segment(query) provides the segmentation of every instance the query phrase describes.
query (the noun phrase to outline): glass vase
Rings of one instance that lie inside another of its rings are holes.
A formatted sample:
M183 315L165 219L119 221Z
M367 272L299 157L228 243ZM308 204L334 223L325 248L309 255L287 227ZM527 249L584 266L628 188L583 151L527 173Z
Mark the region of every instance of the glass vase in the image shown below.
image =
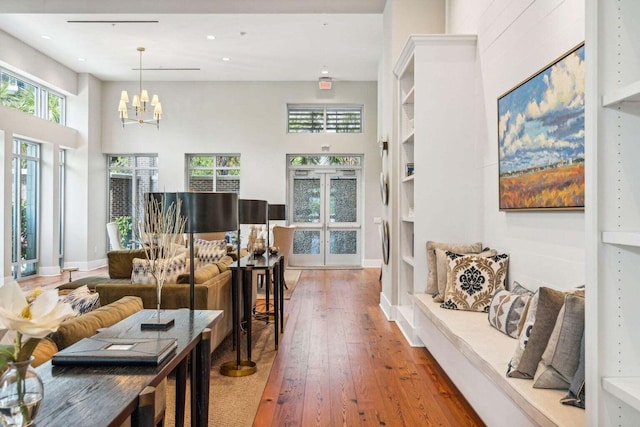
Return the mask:
M44 387L41 379L31 364L33 357L26 361L9 363L8 368L0 379L0 425L10 427L16 427L33 426L44 395Z

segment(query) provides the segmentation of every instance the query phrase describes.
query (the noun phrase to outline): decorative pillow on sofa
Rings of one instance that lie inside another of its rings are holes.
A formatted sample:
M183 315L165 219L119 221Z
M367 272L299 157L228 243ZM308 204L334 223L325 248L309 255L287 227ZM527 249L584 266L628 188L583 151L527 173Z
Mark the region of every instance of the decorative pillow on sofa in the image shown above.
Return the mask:
M533 379L535 374L538 364L546 347L561 308L564 303L564 292L541 286L536 293L530 303L526 319L519 337L517 347L508 367L507 376L516 378Z
M219 268L217 264L206 264L201 267L195 270L194 275L194 284L200 284L204 283L219 274L220 272ZM176 283L181 284L189 284L189 273L184 273L179 275L177 279Z
M501 289L496 290L491 301L489 309L488 318L490 325L507 335L514 338L518 338L525 320L529 302L533 293L518 284L512 291Z
M579 365L580 346L584 332L585 314L584 297L577 295L567 294L544 352L535 374L533 388L568 389Z
M218 262L225 256L227 255L227 244L225 240L217 240L209 241L198 239L194 240L194 248L196 252L199 264L210 264Z
M445 250L438 248L435 249L436 259L437 292L433 296L434 302L444 302L445 293L448 280L448 258ZM479 253L463 253L459 255L475 255L483 257L487 257L497 255L497 251L492 249L487 249Z
M509 256L505 254L501 254L484 258L476 255L460 255L450 251L445 251L449 261L448 283L445 295L445 300L441 307L449 309L488 312L492 296L497 289L504 288L507 276Z
M132 263L133 265L131 279L131 284L155 284L156 281L151 272L151 267L149 261L145 258L135 258ZM188 271L186 258L186 254L174 256L168 266L165 275L165 283L177 284L178 276ZM160 261L164 265L167 261L161 260Z
M74 311L79 315L89 312L100 306L99 294L95 292L90 291L87 285L83 285L60 297L60 301L63 302L69 303Z
M435 250L436 248L444 250L449 250L458 253L478 253L482 251L482 243L480 242L469 244L443 243L428 241L427 242L426 246L427 252L428 274L426 294L434 295L438 293L437 278L437 264Z

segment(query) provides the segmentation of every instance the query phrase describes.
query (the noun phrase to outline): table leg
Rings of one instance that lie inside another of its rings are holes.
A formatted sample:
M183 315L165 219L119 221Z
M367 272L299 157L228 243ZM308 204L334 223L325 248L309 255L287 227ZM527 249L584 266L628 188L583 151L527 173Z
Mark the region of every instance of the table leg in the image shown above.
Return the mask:
M211 333L211 329L207 328L202 333L200 342L196 345L196 359L195 363L196 379L196 388L195 395L196 406L195 417L192 417L192 426L196 427L208 425L210 381ZM192 396L192 401L195 399Z
M270 273L271 273L269 269L265 269L267 270L264 270L265 274L265 283L266 281L265 290L265 304L264 306L265 324L269 324L270 310L270 288L271 282Z
M251 308L252 292L252 278L253 276L251 267L247 267L243 272L243 288L244 310L244 317L246 325L247 351L247 360L251 362L251 346L252 324Z
M284 288L286 288L286 285L284 277L284 272L285 268L284 261L284 257L281 255L279 264L280 270L279 276L280 284L280 332L283 333L284 323Z
M175 427L184 427L185 411L186 389L188 358L185 357L178 365L176 368L176 382L175 386L176 388L175 392L176 396L175 401L176 401L175 410Z
M156 390L155 387L148 386L143 389L138 398L138 406L131 416L131 427L146 427L153 426L153 423L155 415L155 394Z
M274 279L274 329L275 349L278 350L279 331L278 327L279 323L279 309L281 309L279 302L279 290L280 286L279 275L279 263L275 263L273 271ZM271 275L271 271L268 271L268 277L272 276Z
M232 318L232 348L236 350L237 340L237 335L236 330L239 321L237 308L239 305L237 301L238 295L238 291L235 284L239 283L238 275L241 273L236 269L232 271L232 285L231 289L232 297L232 311L233 309Z

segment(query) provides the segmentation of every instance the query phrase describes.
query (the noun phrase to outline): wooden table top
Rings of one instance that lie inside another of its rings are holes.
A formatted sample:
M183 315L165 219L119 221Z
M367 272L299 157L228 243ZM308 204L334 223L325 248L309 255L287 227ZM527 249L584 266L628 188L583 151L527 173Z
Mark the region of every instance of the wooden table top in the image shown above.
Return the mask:
M200 340L202 331L211 327L224 316L222 310L161 310L163 316L175 317L175 325L167 331L140 331L140 323L152 320L157 315L157 310L142 310L97 334L98 337L119 338L177 338L177 349L175 355L159 366L53 366L50 361L36 368L44 384L44 398L36 421L38 427L61 426L119 426L135 410L139 393L148 385L156 386L184 359Z
M248 268L265 270L266 269L272 269L275 265L280 260L283 255L279 254L267 256L265 255L258 256L248 255L240 259L240 269L244 269ZM238 268L238 262L234 262L230 265L230 269L234 270Z

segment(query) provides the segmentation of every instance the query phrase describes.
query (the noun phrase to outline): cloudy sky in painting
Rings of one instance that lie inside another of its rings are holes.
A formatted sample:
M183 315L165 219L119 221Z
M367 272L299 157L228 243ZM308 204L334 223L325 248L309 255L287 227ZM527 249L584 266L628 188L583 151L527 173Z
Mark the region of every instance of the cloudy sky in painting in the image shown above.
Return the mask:
M584 93L585 81L584 47L582 47L545 70L498 100L499 127L500 173L510 172L557 163L562 160L566 161L584 157Z

